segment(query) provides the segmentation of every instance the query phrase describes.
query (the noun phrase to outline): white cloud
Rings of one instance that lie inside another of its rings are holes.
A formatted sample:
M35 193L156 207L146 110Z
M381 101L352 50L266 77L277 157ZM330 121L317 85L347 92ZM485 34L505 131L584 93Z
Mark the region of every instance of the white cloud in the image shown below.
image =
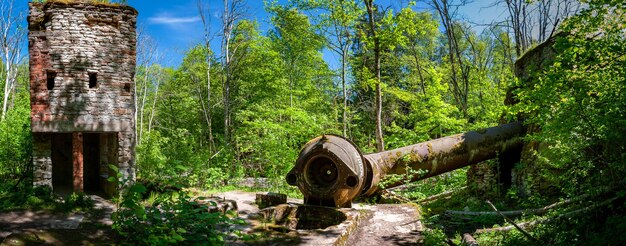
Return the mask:
M161 16L154 16L156 17L152 17L148 18L148 21L153 24L160 24L171 25L188 23L192 23L200 21L200 17L199 16L187 17L181 17Z

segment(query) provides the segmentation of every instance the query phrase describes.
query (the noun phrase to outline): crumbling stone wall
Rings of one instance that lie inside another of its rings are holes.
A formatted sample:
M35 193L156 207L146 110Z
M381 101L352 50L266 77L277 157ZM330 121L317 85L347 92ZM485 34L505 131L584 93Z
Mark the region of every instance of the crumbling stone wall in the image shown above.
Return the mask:
M34 184L36 186L48 186L52 187L52 169L51 146L51 136L48 134L33 134L33 154Z
M533 48L529 50L515 61L515 74L519 82L517 87L509 89L505 103L509 105L515 104L519 101L515 98L514 90L521 87L526 88L532 87L540 74L550 67L553 63L556 55L556 51L553 47L557 38L567 34L559 32L554 36ZM512 183L519 196L526 196L534 192L542 192L549 193L552 189L550 182L542 178L541 172L542 167L538 164L537 153L546 148L545 144L535 141L525 142L521 152L521 159L519 165L511 170ZM539 127L535 125L527 125L527 134L531 134L540 131ZM523 121L529 116L527 115L517 115L518 120Z
M506 153L501 153L497 161L493 161L485 162L470 166L467 173L467 179L468 189L474 194L490 197L504 194L510 187L521 196L526 196L534 191L550 191L550 183L541 179L540 168L537 164L537 154L545 145L535 141L524 143L522 149L514 149ZM557 37L565 34L561 33L557 34L544 42L529 50L516 60L514 70L516 76L519 81L516 87L512 87L507 90L505 101L505 105L512 105L519 102L515 94L515 90L522 87L527 88L533 85L539 74L552 65L556 54L553 46ZM539 131L537 125L527 125L526 130L527 134ZM517 115L517 121L524 121L528 115ZM508 123L503 117L500 123Z
M77 141L82 141L81 133L107 133L100 140L103 156L101 170L108 170L106 164L116 164L125 178L134 179L134 149L135 145L134 126L134 85L136 38L136 18L138 13L133 7L79 2L48 1L44 3L29 3L30 11L28 19L29 27L30 80L31 86L31 124L33 136L34 185L52 186L52 162L50 150L56 147L51 145L51 134L60 133L72 133ZM115 163L110 163L115 156Z

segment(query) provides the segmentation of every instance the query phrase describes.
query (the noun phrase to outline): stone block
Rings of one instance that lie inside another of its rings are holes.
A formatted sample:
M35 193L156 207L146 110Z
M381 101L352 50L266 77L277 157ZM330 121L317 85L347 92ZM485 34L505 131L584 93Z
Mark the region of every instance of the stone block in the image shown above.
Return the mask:
M287 201L287 197L285 194L269 192L265 194L261 193L257 193L256 196L255 202L259 208L266 208L271 206L275 206L281 204L285 204Z

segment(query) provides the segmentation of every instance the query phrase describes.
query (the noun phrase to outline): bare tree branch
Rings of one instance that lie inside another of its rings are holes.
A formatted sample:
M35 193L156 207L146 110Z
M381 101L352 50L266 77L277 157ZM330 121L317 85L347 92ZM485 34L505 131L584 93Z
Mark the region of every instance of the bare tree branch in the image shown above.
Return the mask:
M212 92L211 89L211 54L210 43L214 37L210 33L210 15L205 15L205 13L211 8L207 7L207 11L204 10L203 0L198 0L197 4L199 13L203 24L204 32L204 46L207 65L207 70L206 74L207 80L207 95L206 106L202 103L203 110L207 124L209 141L209 149L211 153L214 151L214 142L212 128L212 124L211 99Z
M0 4L0 53L3 64L3 73L5 77L4 86L4 90L0 120L3 120L6 116L8 109L8 102L12 93L15 89L18 72L18 64L22 61L21 52L21 45L24 40L25 34L25 30L20 25L18 21L24 17L24 12L14 12L15 0L3 0Z
M224 76L222 77L224 102L224 139L227 144L229 143L229 137L231 122L231 111L230 113L231 103L230 99L232 78L231 70L232 55L236 53L231 54L230 46L232 39L232 32L237 22L244 17L245 11L244 0L223 0L224 10L222 16L222 65L224 72Z

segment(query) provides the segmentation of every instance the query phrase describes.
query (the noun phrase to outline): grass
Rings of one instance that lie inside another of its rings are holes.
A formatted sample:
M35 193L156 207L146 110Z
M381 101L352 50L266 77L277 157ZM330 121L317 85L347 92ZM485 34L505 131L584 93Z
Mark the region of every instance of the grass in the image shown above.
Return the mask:
M471 189L463 189L446 198L442 198L422 205L422 220L428 229L424 235L426 240L435 241L449 239L458 244L463 233L471 233L480 245L537 245L537 242L526 237L516 229L502 232L494 232L475 234L476 229L506 226L511 225L498 215L465 216L444 214L446 210L474 211L494 211L485 203L488 198L500 210L512 210L538 208L556 202L559 198L554 196L544 197L538 195L527 197L518 197L512 189L498 196L492 194L488 196L483 193L477 193ZM543 215L529 215L510 218L519 223L548 218L552 220L524 229L539 240L540 244L549 245L626 245L626 237L622 236L626 228L626 192L616 192L559 208L554 209ZM423 181L410 191L404 191L403 195L407 195L416 201L431 194L441 192L447 189L453 189L464 183L459 177L446 180ZM563 214L589 206L603 200L616 196L620 198L610 204L596 209L573 216L563 217ZM411 197L411 193L418 194Z
M203 189L195 188L191 188L192 191L201 192L205 195L223 192L233 191L256 192L264 192L262 193L271 192L286 194L290 198L302 199L303 197L299 190L295 187L291 186L285 184L281 186L281 185L274 184L269 187L270 188L249 187L230 185L218 187L210 187Z
M73 193L64 197L59 196L49 192L49 189L38 187L35 188L24 186L14 189L4 186L0 188L0 211L23 210L43 210L58 213L64 213L66 214L80 211L89 213L92 212L93 202L89 197L82 193Z
M112 231L110 227L99 223L98 221L103 215L104 211L95 209L93 200L81 193L75 193L62 197L51 193L49 189L41 187L33 188L30 181L25 181L16 187L14 187L14 182L8 182L0 184L0 212L15 211L24 210L42 212L45 214L61 214L84 213L86 217L76 230L56 229L30 230L19 233L15 233L4 239L0 239L9 245L81 245L87 243L91 245L109 245L115 239Z
M403 190L397 192L398 194L414 201L418 201L433 195L436 195L445 191L458 189L466 185L467 181L466 174L468 167L460 169L445 174L429 178L415 182L411 183L407 183L406 185L411 187L411 188Z

